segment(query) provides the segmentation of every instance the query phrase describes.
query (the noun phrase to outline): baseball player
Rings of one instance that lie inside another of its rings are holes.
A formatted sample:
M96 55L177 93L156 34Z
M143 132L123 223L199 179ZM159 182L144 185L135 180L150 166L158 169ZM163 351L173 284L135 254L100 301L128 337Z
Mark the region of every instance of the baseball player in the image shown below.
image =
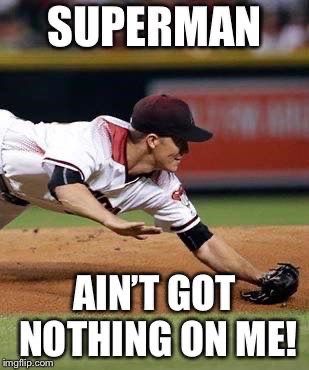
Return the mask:
M204 142L212 137L211 133L195 125L190 109L186 103L174 97L163 95L153 95L142 99L135 105L130 123L111 116L100 116L89 122L75 122L66 124L52 123L42 123L36 124L18 118L8 111L0 110L0 187L1 191L0 210L0 228L2 228L32 204L51 210L79 215L96 221L119 235L131 236L141 240L152 234L159 234L163 231L174 232L198 259L218 273L233 273L240 279L259 286L260 289L243 294L244 298L259 303L275 303L286 299L296 291L298 283L298 270L289 264L282 265L272 272L264 273L238 254L220 238L212 233L200 219L194 207L187 197L181 184L175 174L183 157L189 150L188 142ZM147 226L142 222L129 222L119 218L118 214L139 208L153 216L156 226Z

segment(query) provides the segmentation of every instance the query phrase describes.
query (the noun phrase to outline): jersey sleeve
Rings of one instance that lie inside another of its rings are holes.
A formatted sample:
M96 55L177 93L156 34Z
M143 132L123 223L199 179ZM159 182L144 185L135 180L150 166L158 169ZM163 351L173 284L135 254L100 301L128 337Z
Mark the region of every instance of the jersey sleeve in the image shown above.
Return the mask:
M156 185L160 188L149 200L145 209L146 212L151 214L154 217L156 226L160 227L167 232L182 233L189 230L195 226L200 222L200 219L195 208L188 198L185 191L175 174L164 171L163 170L155 180Z
M52 140L45 153L43 160L43 167L50 177L52 174L56 166L67 168L71 170L79 172L83 181L86 182L96 170L96 144L92 137L91 133L77 129L76 131L72 130L64 131L62 136L58 135L56 139Z

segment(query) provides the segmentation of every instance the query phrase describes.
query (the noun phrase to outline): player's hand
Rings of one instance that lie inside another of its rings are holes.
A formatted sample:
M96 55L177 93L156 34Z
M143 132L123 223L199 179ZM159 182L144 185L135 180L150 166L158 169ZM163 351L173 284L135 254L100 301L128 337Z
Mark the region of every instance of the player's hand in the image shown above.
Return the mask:
M294 266L289 263L279 263L277 268L275 268L266 273L260 280L260 289L247 292L244 292L241 294L242 298L251 302L258 304L270 304L281 303L287 301L289 297L293 295L297 291L299 283L299 268Z
M114 218L104 223L105 226L116 233L123 236L130 236L135 238L139 240L143 240L147 239L147 235L153 235L162 233L162 229L154 226L146 226L144 222L129 222L121 219L115 216Z

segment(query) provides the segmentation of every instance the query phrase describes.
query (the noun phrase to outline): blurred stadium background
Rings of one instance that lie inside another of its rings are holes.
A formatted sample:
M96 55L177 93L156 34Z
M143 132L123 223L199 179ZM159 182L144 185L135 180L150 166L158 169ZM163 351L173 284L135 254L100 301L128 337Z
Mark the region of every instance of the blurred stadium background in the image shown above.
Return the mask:
M304 199L308 205L309 175L309 0L248 0L240 4L262 4L264 13L262 34L263 42L259 49L246 50L202 49L141 50L124 48L122 33L117 34L116 48L110 49L94 49L87 51L74 47L60 51L51 48L47 43L47 8L58 2L53 0L0 0L0 108L11 110L17 115L37 122L85 120L90 120L98 115L109 114L128 120L134 103L144 95L157 92L164 92L178 95L191 105L197 123L214 131L215 139L205 145L192 145L190 156L185 160L179 175L189 190L193 192L229 194L253 192L255 199L262 199L266 191L276 197L277 207L292 194L302 192L302 206ZM159 4L203 4L211 6L220 3L235 5L241 3L235 0L215 1L178 1L164 0ZM130 4L130 1L116 1L90 0L91 4L114 3L118 5ZM88 1L68 0L62 4L86 4ZM139 1L145 4L157 3L154 1ZM304 221L306 212L303 207Z

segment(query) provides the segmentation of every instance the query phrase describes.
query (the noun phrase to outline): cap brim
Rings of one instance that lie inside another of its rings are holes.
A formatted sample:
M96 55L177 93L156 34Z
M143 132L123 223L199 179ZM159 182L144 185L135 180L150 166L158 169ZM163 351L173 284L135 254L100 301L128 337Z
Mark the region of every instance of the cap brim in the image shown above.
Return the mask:
M183 131L180 136L183 139L190 142L201 142L206 141L212 138L213 136L214 135L210 132L204 129L200 128L196 126L194 126L188 130Z

